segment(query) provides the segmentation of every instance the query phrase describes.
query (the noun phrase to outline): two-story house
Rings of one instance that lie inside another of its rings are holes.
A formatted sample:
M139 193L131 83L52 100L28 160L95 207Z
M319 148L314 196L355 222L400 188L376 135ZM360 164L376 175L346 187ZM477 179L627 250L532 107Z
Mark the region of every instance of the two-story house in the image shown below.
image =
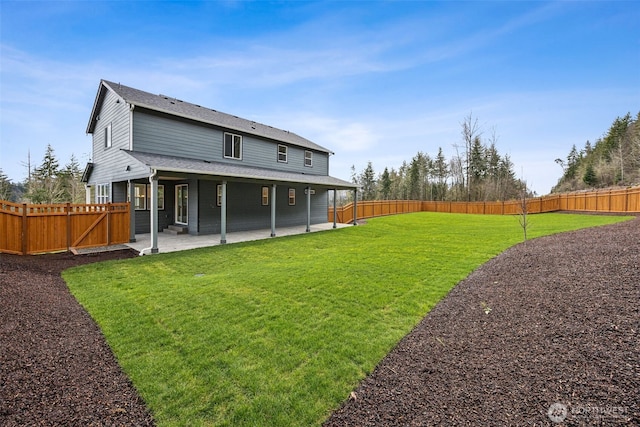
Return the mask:
M103 203L131 201L131 240L138 233L151 233L152 252L157 252L157 232L177 224L190 234L220 234L222 243L226 243L226 232L270 228L273 236L277 227L311 224L326 222L330 191L357 189L355 184L329 176L329 159L331 151L294 133L234 116L167 96L152 94L116 83L101 80L86 131L93 138L93 156L82 177L87 186L87 202Z

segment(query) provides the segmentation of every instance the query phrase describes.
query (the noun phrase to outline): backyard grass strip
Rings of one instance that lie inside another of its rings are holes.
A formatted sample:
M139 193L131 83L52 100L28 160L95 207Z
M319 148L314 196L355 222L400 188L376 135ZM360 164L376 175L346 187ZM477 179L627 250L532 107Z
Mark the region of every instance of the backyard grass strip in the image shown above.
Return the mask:
M484 262L523 239L517 218L505 216L420 213L370 219L366 225L331 231L143 257L137 259L88 265L66 270L63 275L74 295L98 323L122 366L151 409L158 425L301 426L320 425L390 350L457 283ZM532 215L528 235L533 237L626 220L626 217L558 214Z

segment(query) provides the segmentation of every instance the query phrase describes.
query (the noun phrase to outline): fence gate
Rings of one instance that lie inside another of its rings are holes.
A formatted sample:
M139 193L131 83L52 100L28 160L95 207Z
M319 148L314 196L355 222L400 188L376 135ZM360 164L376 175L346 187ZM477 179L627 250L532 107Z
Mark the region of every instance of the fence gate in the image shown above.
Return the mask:
M60 204L40 205L18 204L0 201L0 252L20 254L30 254L60 251L125 243L129 242L130 203L84 204Z

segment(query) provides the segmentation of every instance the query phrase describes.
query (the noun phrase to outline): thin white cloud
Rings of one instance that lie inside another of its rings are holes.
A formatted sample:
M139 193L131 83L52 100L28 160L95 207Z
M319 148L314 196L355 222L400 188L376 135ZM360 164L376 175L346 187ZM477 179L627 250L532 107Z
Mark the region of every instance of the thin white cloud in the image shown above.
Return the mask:
M378 145L380 133L373 125L360 121L353 121L325 116L301 114L289 111L281 115L264 118L271 123L280 123L280 126L291 130L335 152L348 153L359 155L373 149Z

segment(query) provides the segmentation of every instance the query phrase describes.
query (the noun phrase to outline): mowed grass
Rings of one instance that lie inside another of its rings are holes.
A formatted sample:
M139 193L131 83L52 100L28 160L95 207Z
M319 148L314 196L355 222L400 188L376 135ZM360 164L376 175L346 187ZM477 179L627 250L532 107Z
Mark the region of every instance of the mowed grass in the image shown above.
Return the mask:
M426 213L417 213L370 219L366 225L318 233L142 257L136 259L87 265L65 271L63 275L74 295L100 325L119 362L149 406L159 426L319 426L405 334L458 282L480 265L522 239L522 231L515 217ZM558 214L530 215L529 237L622 221L623 217Z

